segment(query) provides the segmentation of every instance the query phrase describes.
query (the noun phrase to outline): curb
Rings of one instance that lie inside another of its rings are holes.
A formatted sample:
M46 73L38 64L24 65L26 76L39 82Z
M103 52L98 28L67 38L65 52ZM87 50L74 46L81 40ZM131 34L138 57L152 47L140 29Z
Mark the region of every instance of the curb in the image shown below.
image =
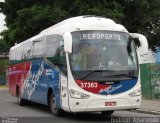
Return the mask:
M6 87L1 88L0 86L0 91L10 90L8 89L10 88Z
M136 112L148 114L156 115L160 116L160 112L158 111L151 111L147 110L135 109L137 110L132 110L132 112Z

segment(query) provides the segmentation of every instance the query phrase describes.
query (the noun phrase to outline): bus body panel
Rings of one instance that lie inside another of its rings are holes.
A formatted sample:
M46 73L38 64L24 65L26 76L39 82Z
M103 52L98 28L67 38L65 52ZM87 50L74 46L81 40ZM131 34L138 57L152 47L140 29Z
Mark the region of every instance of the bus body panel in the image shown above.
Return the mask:
M130 109L135 109L140 108L141 100L141 96L131 97L128 94L135 90L140 88L138 84L137 85L133 87L133 88L126 92L120 94L112 95L101 95L88 92L84 91L83 91L77 87L77 88L74 86L69 87L71 88L78 91L88 95L91 97L87 99L75 99L70 97L70 102L69 100L70 106L70 110L73 112L93 111L102 111L113 110ZM116 106L105 106L106 101L107 102L116 102ZM76 105L77 101L79 104L80 105Z
M133 97L130 97L129 94L138 89L141 88L140 83L140 78L139 78L135 80L129 81L127 79L125 84L124 82L124 86L126 86L123 91L123 92L116 94L114 94L114 92L118 91L119 90L114 90L114 88L111 90L114 91L113 94L112 96L111 94L105 95L99 94L87 91L83 89L78 85L77 84L72 76L69 79L68 77L69 85L69 90L73 89L79 92L81 92L90 96L89 98L85 99L81 99L71 98L71 96L69 96L69 104L71 112L76 112L99 111L116 110L132 109L136 109L140 108L141 102L141 95ZM116 106L105 106L106 101L107 102L116 102ZM129 86L127 86L127 82L134 82L129 84L131 85ZM80 105L77 105L77 101L78 103ZM68 73L69 75L72 73ZM123 84L122 85L123 87ZM95 91L96 93L96 90Z
M118 82L114 84L104 84L104 81L103 83L95 81L80 80L76 80L77 85L83 89L90 92L97 94L104 95L113 95L123 93L126 91L130 90L131 89L136 85L137 81L137 79L131 79L129 80L123 80ZM108 82L107 79L106 82Z
M50 88L52 88L53 92L56 96L57 101L57 105L60 107L60 89L59 85L60 77L60 72L56 69L54 69L50 66L46 64L44 60L40 59L36 60L31 61L33 62L27 62L14 65L12 65L9 69L13 70L14 67L14 71L10 71L9 74L9 78L15 78L17 79L12 79L12 81L10 81L10 93L14 96L16 96L16 85L18 85L21 93L21 98L32 101L48 105L48 101L47 96L49 87ZM20 71L22 72L19 72Z
M53 92L56 99L57 107L66 111L76 112L99 111L115 110L128 109L135 109L140 107L141 99L141 95L132 97L128 95L136 90L141 88L140 83L140 77L134 79L122 80L118 83L102 85L97 81L85 80L78 79L74 79L71 68L71 65L69 61L69 53L66 53L67 71L66 75L59 69L58 69L54 63L48 63L46 56L45 45L46 47L46 37L54 34L58 35L63 36L65 32L73 32L80 31L97 30L104 31L104 30L120 32L124 32L128 34L128 32L123 26L116 23L109 19L98 17L85 17L81 16L65 20L43 31L37 35L11 48L10 53L11 53L10 58L12 62L13 51L20 47L23 49L22 46L26 43L33 43L32 45L34 46L40 37L43 37L43 45L44 51L43 56L33 59L26 60L22 58L22 61L12 63L9 68L8 81L9 79L9 90L12 96L17 96L17 86L20 90L21 94L21 98L24 99L36 102L43 104L48 105L48 92L50 88ZM79 99L71 97L71 89L81 93L88 95L89 97L85 99ZM117 105L107 106L106 104L109 102ZM27 50L27 55L30 54L31 49ZM90 82L92 86L88 84ZM53 49L55 48L53 45Z
M9 72L8 76L9 80L9 89L10 93L14 96L17 96L16 92L16 88L19 87L20 91L21 89L23 80L26 78L28 71L30 68L30 62L26 62L18 64L14 65L11 65L9 68Z
M69 103L69 97L68 86L68 82L67 78L63 75L61 73L61 106L63 110L70 112Z

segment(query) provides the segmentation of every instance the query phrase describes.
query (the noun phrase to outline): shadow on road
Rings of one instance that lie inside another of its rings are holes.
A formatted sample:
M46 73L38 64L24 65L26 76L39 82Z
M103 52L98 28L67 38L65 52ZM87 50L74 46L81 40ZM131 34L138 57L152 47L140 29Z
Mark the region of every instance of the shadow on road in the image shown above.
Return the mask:
M64 123L73 123L71 122L75 123L84 122L82 123L98 122L98 123L101 122L111 121L111 118L115 116L110 115L112 116L105 116L100 113L100 112L84 113L69 113L65 112L63 116L59 117L58 117L51 115L50 111L49 110L48 106L46 106L36 103L30 102L32 103L30 103L26 106L24 106L31 110L33 110L47 114L48 114L48 116L44 116L43 120L41 119L42 117L33 117L33 119L36 119L42 121L45 119L47 118L47 123L50 121L52 121L52 122L56 120L58 123L62 122L62 123L66 122ZM14 105L18 105L15 101ZM34 116L34 114L32 115Z
M102 113L78 113L74 114L70 113L67 113L67 115L65 115L64 119L73 120L71 121L79 122L77 121L86 122L102 122L111 121L111 117L113 116L105 116L100 114Z

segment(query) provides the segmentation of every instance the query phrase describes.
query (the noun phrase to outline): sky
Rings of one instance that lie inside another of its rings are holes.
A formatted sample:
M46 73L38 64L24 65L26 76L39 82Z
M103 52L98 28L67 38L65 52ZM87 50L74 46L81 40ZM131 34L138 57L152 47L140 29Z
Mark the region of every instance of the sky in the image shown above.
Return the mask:
M4 18L5 20L5 15L2 13L0 13L0 32L4 30L5 29L7 28L4 26L5 24ZM5 0L0 0L0 2L4 1Z

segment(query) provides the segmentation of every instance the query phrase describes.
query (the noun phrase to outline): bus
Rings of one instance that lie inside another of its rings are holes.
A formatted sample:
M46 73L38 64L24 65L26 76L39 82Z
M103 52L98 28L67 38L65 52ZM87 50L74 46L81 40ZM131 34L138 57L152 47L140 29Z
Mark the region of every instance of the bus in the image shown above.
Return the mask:
M9 55L10 64L8 69L9 93L17 98L19 105L24 105L29 101L47 105L53 115L60 116L64 111L76 113L81 112L100 112L104 115L110 115L117 110L131 110L139 108L141 104L141 90L139 66L136 50L135 41L139 41L143 50L141 50L141 54L144 54L148 52L148 45L146 37L144 35L136 33L129 33L124 26L116 23L112 20L108 18L97 16L86 15L82 16L74 17L65 20L42 31L38 34L12 47L11 47Z

